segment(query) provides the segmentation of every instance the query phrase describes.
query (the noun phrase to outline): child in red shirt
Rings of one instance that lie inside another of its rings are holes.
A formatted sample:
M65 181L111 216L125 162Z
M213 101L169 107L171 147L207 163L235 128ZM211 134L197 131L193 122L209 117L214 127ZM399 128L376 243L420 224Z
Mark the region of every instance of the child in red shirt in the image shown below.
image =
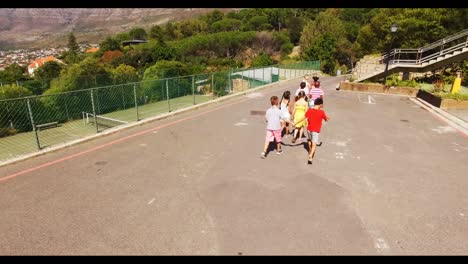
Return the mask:
M308 164L312 164L312 160L314 155L317 144L319 144L319 135L321 128L322 124L322 120L328 121L330 118L326 116L325 112L321 109L323 106L323 101L320 97L315 100L315 104L313 108L308 109L303 118L299 119L296 123L298 123L307 118L308 122L308 126L307 128L309 151Z

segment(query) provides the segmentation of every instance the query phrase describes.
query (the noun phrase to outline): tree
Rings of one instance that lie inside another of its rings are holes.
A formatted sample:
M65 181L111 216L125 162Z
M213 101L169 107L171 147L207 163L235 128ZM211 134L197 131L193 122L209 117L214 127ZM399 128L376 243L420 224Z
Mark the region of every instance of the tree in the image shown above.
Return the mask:
M62 65L55 61L51 61L44 63L44 65L35 70L34 75L34 79L40 83L40 89L36 91L34 91L34 94L41 94L48 89L49 89L51 80L57 78L58 78L62 69Z
M239 30L241 25L241 21L237 19L225 18L221 20L216 22L211 25L211 29L213 32L228 31L237 31Z
M292 16L287 19L286 24L289 34L289 36L291 40L292 43L297 44L298 44L300 39L302 30L304 25L303 26L303 21L301 18Z
M147 36L147 35L146 31L142 28L134 28L130 30L129 34L132 39L137 40L146 40Z
M209 25L210 25L214 23L223 19L224 15L221 11L217 10L215 10L205 15L200 16L200 20L206 21L205 22Z
M181 62L177 61L170 61L162 60L145 70L143 80L150 80L167 78L188 75L191 73L189 67L185 64Z
M252 67L257 67L273 65L274 63L274 62L267 54L261 53L261 54L255 57L252 62Z
M104 63L112 63L119 58L123 56L123 53L119 50L115 50L113 51L109 50L105 52L104 53L101 58L101 61Z
M23 67L16 63L14 63L9 65L2 71L0 72L2 73L0 76L0 82L7 83L12 83L26 79L26 77L24 74L25 71Z
M114 84L122 84L127 83L136 82L139 80L139 76L135 68L131 66L123 64L121 64L116 68L111 70L112 75Z
M145 101L157 101L167 97L166 90L166 85L171 86L169 90L169 98L172 98L180 96L190 91L191 93L191 82L186 79L180 79L164 80L161 79L172 77L183 76L191 74L190 68L184 63L177 61L170 61L162 60L145 70L143 80L143 91L138 94L139 99L143 95ZM173 88L177 87L177 89Z
M79 47L76 41L76 39L73 33L74 32L70 32L68 36L68 45L67 43L68 50L70 55L76 55L78 53L79 49Z
M265 27L269 27L265 25L267 24L271 26L268 22L268 17L266 16L255 16L251 18L248 23L247 26L250 30L259 30L262 26Z
M268 22L275 30L280 31L284 26L286 23L288 17L291 17L291 11L290 9L280 8L266 8L264 12L268 18Z
M312 45L308 47L305 51L305 58L308 60L319 60L321 63L321 70L327 73L332 73L335 67L334 55L336 52L336 39L332 36L328 34L324 34L319 36L313 43Z
M195 35L202 32L206 32L208 28L208 26L206 22L198 19L188 19L190 20L185 20L181 22L178 24L178 28L182 38L187 37L191 37L189 36Z
M155 25L150 28L149 37L151 39L155 39L159 41L163 41L164 39L164 31L162 27L158 25Z
M115 38L108 36L105 40L100 43L99 50L99 54L97 55L101 56L107 51L113 51L120 50L120 42Z
M15 100L0 103L0 137L10 136L15 134L19 131L31 131L32 126L29 117L27 108L24 100L19 101ZM6 85L0 86L0 100L19 98L33 95L32 92L25 88L12 83L11 85Z
M432 9L426 8L415 8L389 9L379 9L376 15L371 19L369 24L364 25L360 30L356 40L362 50L362 53L385 52L390 48L417 48L425 45L440 39L456 32L460 29L460 25L467 25L466 17L461 19L460 15L464 13L452 9L436 8ZM392 35L390 32L390 26L394 23L398 24L398 31ZM451 23L447 24L448 20Z
M120 44L124 41L132 40L132 38L129 34L128 32L124 32L117 34L114 38L117 43L120 49Z
M181 34L180 35L180 31L179 33L175 24L171 22L170 22L166 24L164 30L166 33L166 40L173 40L178 39Z
M310 46L314 44L315 40L321 36L326 34L335 39L338 39L345 36L345 30L342 22L337 15L334 10L328 9L326 11L321 13L317 16L316 20L310 22L306 24L304 28L300 39L300 43L301 47L305 50Z
M63 70L59 78L52 81L51 84L51 88L44 93L48 94L60 92L71 91L84 89L101 86L104 86L112 84L112 81L108 73L104 67L98 63L97 59L89 57L79 63L71 65Z
M0 100L19 98L33 95L31 91L21 86L17 86L16 84L9 84L7 85L3 85L0 89Z

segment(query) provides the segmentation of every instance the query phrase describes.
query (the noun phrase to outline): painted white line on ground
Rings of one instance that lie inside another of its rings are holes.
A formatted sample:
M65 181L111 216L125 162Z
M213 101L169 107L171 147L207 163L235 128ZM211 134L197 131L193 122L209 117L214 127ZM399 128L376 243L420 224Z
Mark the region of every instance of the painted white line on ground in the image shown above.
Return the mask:
M152 204L155 200L155 198L152 198L148 203L148 205Z
M411 101L420 106L431 113L435 117L456 129L465 136L468 136L468 123L454 116L447 113L446 112L418 99L410 98Z
M265 96L261 93L252 93L247 95L246 96L246 97L251 98L261 98Z
M344 153L338 152L336 154L335 152L335 157L338 159L344 159Z
M431 130L436 132L440 134L453 133L457 132L456 131L456 129L450 126L439 126L436 128L431 129Z
M393 147L392 146L384 145L385 149L390 152L394 152Z
M382 238L377 238L375 241L374 247L376 248L379 253L383 253L389 250L389 247L385 240Z
M343 147L347 146L347 141L330 141L330 143L337 145L335 146L339 146Z
M376 104L375 99L370 95L368 95L368 103L371 104Z
M247 126L248 124L249 123L239 122L233 125L236 126Z

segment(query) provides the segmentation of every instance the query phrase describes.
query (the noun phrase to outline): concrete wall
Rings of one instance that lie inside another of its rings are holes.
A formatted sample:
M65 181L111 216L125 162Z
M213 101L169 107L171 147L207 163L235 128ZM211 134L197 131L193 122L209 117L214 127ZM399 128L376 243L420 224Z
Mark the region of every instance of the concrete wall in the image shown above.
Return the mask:
M391 88L381 84L371 83L361 83L345 82L341 82L340 85L340 89L345 90L365 92L385 93L390 94L399 94L411 96L416 96L418 89L410 87L395 87Z
M442 109L447 110L451 109L462 110L468 110L468 100L459 101L452 99L442 99L442 101L440 107Z

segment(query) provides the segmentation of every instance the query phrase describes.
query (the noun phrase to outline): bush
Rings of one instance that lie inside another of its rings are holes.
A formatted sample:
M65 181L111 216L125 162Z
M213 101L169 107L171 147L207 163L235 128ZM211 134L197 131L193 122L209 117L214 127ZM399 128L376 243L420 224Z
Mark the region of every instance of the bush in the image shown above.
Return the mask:
M414 79L410 80L400 80L398 74L392 74L387 78L386 83L385 81L386 86L394 86L413 87L417 87L418 85L418 84Z
M436 95L440 96L443 99L454 99L458 101L468 100L468 94L454 93L456 94L446 93L440 93Z
M294 46L291 42L287 42L289 43L282 44L280 50L282 54L290 54L292 51L294 47Z

